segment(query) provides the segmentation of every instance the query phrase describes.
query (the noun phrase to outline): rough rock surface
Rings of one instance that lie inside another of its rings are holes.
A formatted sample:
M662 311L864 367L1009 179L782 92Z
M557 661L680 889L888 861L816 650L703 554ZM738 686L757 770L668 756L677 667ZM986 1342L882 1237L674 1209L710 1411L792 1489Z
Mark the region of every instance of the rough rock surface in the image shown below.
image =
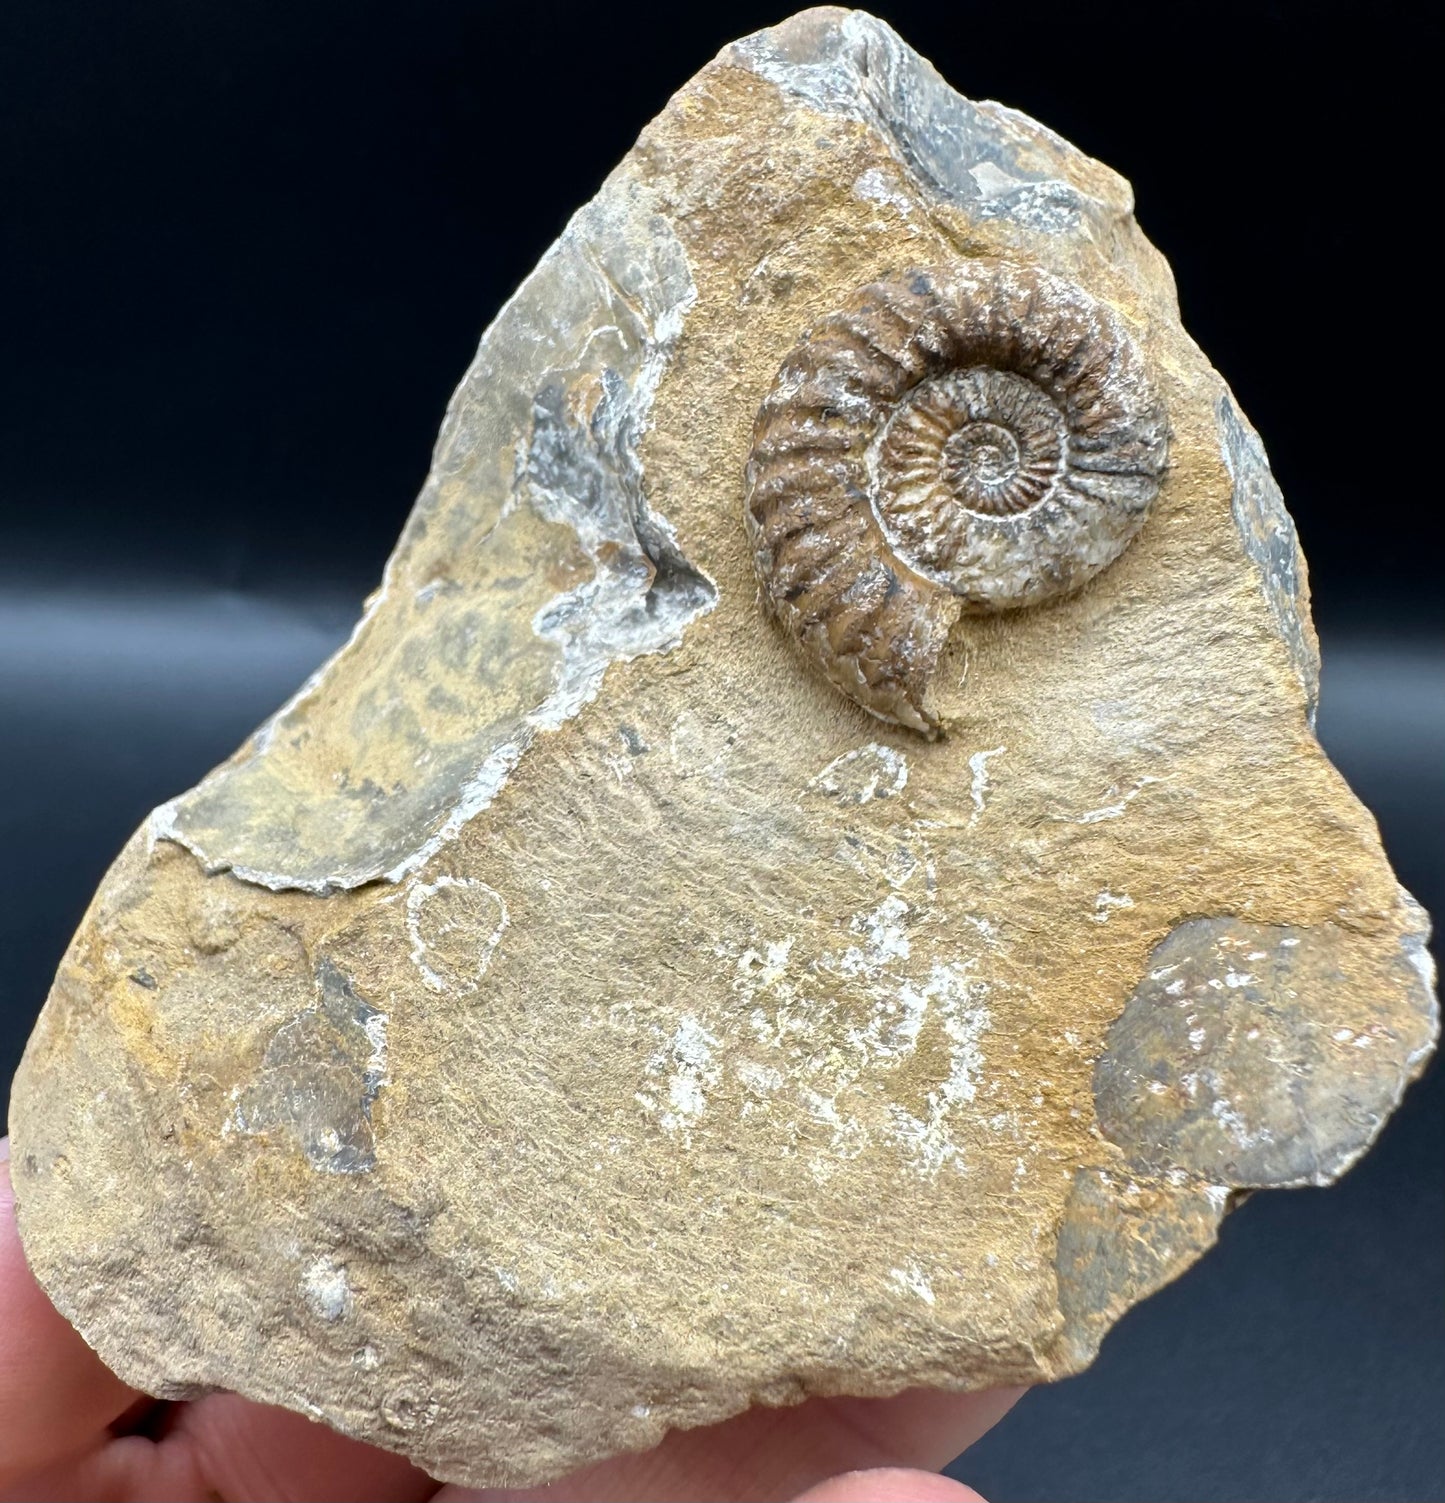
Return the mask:
M1430 1049L1436 1029L1423 914L1394 881L1371 823L1311 735L1316 663L1302 562L1258 439L1179 322L1169 270L1136 228L1128 184L1014 110L962 100L884 26L863 14L821 9L731 46L676 96L493 323L445 418L430 479L353 640L220 770L155 815L119 856L66 956L14 1087L14 1166L25 1249L55 1302L127 1381L171 1397L219 1386L299 1409L469 1483L536 1480L759 1402L1048 1380L1085 1366L1112 1320L1207 1249L1236 1190L1329 1181L1362 1153ZM1117 311L1144 353L1170 419L1169 469L1138 540L1079 593L1027 610L958 620L936 692L945 733L934 740L871 718L806 667L761 607L741 508L754 413L799 335L876 277L979 255L1005 256L1068 279Z

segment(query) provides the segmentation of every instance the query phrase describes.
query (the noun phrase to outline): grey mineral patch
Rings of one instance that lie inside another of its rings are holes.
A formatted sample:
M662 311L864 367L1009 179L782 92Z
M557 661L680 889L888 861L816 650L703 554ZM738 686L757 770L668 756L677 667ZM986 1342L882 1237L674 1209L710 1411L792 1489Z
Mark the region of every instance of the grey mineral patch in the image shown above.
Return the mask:
M1110 1031L1094 1077L1099 1126L1136 1167L1150 1171L1178 1170L1217 1183L1258 1187L1329 1183L1367 1148L1433 1043L1438 1023L1430 967L1424 956L1423 914L1416 908L1423 928L1383 956L1363 956L1358 937L1334 923L1305 928L1252 924L1236 918L1198 918L1181 923L1155 948L1143 978ZM1410 1027L1382 1024L1364 1000L1382 982L1411 999Z
M375 1167L371 1109L386 1078L387 1017L356 994L351 979L324 958L317 969L317 1003L277 1029L264 1052L260 1077L240 1097L235 1108L235 1125L248 1134L279 1131L292 1137L312 1168L325 1173L363 1173Z
M647 502L638 450L659 381L696 295L685 255L674 229L632 190L612 182L580 212L484 335L477 357L452 400L429 478L379 593L350 643L224 767L153 816L153 835L187 846L207 867L274 890L291 888L321 894L381 879L399 881L418 868L493 800L538 734L558 727L595 696L608 664L676 648L687 625L714 605L717 589L681 552L670 523ZM399 653L386 674L353 686L345 681L348 653L385 615L427 617L425 659ZM348 704L350 738L323 763L307 763L313 725L339 698ZM533 598L550 571L570 567L569 547L584 559L591 576L553 595ZM428 707L458 714L465 729L449 738L408 697L429 682ZM502 688L499 701L465 715L478 679ZM555 525L543 548L519 521L523 513Z
M1055 171L1059 158L1085 160L1076 148L1019 113L990 101L973 102L960 95L886 24L864 13L818 10L800 15L784 26L742 39L730 53L763 77L820 112L859 120L877 131L922 186L965 209L976 219L1009 219L1030 230L1063 236L1077 231L1083 220L1106 208L1127 213L1133 204L1126 183L1113 177L1118 203L1106 207ZM1046 142L1047 157L1029 149L1031 139Z
M1306 695L1310 725L1314 724L1319 692L1320 668L1318 646L1307 620L1308 607L1303 562L1296 531L1257 431L1245 419L1230 395L1224 394L1216 406L1222 450L1233 484L1231 502L1233 517L1246 551L1258 570L1261 587Z
M1058 1237L1057 1254L1060 1310L1066 1321L1065 1338L1070 1362L1081 1365L1092 1358L1104 1333L1126 1309L1173 1279L1213 1243L1230 1197L1226 1188L1175 1174L1171 1177L1136 1176L1091 1168L1077 1170Z

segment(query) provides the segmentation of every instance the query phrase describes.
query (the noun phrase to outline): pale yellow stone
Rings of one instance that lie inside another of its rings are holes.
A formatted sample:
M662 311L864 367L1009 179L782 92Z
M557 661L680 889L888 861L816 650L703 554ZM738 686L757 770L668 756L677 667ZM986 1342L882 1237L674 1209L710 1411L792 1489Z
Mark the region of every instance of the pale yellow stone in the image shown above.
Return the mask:
M1423 916L1396 885L1369 817L1322 755L1310 728L1315 652L1301 563L1257 440L1179 321L1169 270L1135 225L1127 183L1022 116L957 98L877 21L815 10L724 53L677 95L497 321L450 409L428 483L363 624L316 680L200 788L157 813L115 862L65 959L15 1084L14 1169L26 1255L55 1302L124 1379L159 1395L220 1386L297 1409L470 1484L535 1481L761 1402L1050 1380L1086 1365L1111 1321L1207 1248L1235 1189L1330 1180L1366 1147L1435 1038ZM1016 256L1071 279L1119 310L1143 348L1171 418L1170 467L1150 521L1124 556L1072 599L958 624L939 693L948 730L937 742L873 720L807 669L762 612L740 508L753 416L785 353L812 322L877 276L977 253Z

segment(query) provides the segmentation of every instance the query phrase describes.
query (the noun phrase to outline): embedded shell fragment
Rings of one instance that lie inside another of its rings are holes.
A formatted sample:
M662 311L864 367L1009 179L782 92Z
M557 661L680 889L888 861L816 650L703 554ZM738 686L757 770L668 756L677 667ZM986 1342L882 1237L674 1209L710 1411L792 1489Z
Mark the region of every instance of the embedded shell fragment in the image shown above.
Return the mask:
M1038 268L982 259L873 282L811 331L787 357L759 411L748 468L747 520L764 593L779 621L823 675L875 716L931 734L939 728L929 685L953 625L962 611L993 611L1031 605L1075 590L1114 560L1142 526L1164 470L1168 435L1163 407L1145 372L1142 357L1119 316L1077 286Z

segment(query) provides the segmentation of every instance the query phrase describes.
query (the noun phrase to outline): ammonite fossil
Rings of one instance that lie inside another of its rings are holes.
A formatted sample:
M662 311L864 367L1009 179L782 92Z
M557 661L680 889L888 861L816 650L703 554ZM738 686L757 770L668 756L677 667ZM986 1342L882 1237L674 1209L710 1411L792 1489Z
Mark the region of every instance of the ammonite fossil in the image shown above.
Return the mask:
M747 472L746 517L765 598L784 628L828 679L875 716L933 735L940 730L928 684L959 614L1033 605L1076 589L1118 557L1143 524L1165 466L1168 424L1137 347L1117 315L1076 286L1039 269L982 259L870 284L806 335L788 356L758 414Z

